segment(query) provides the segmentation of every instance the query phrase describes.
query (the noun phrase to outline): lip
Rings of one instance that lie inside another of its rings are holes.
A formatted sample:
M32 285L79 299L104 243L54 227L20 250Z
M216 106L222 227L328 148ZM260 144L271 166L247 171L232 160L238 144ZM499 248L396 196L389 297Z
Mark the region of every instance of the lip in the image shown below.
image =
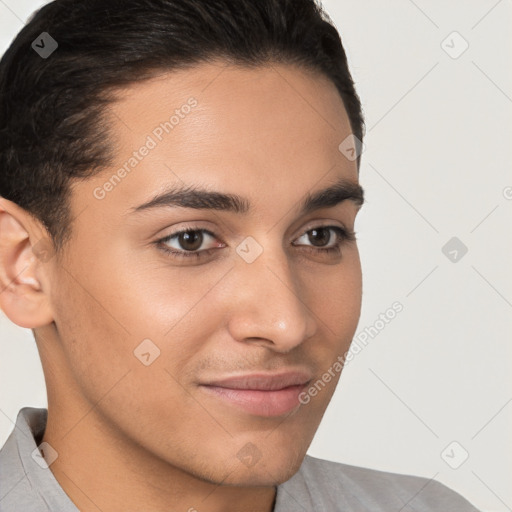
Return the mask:
M210 396L253 415L265 417L281 416L289 413L300 406L299 395L312 379L311 373L304 371L289 371L274 374L262 373L232 376L199 384L200 388Z

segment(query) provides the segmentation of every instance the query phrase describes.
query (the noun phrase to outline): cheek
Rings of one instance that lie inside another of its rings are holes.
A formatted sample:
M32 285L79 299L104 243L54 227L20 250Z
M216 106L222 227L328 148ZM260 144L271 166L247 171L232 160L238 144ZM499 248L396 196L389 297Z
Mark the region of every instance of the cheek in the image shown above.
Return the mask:
M74 258L74 265L67 263L65 271L61 271L56 281L59 285L53 292L55 319L62 349L70 367L70 374L89 401L94 402L100 399L107 390L128 371L148 370L134 352L144 339L153 340L155 345L150 351L153 358L156 350L165 353L161 340L161 333L170 329L182 314L182 301L177 301L171 286L165 287L161 282L159 287L167 292L166 303L174 306L164 309L164 299L155 299L151 284L120 259L113 258L101 253L93 265L86 265L83 258Z
M130 368L130 354L132 350L133 338L130 334L130 326L125 324L116 317L116 310L111 307L108 298L109 287L102 288L97 280L98 273L87 275L73 273L73 278L63 276L57 295L54 300L55 322L59 335L61 346L68 363L72 377L90 402L98 401L111 385Z
M304 282L308 304L326 330L337 340L337 344L349 344L357 327L361 310L362 288L362 277L360 261L357 246L354 246L344 254L344 260L338 265L324 268L313 273L304 275Z
M188 296L183 296L170 285L159 280L153 283L125 269L117 268L115 273L109 273L98 263L93 271L80 273L75 267L72 279L65 271L55 301L55 319L62 347L69 369L64 385L70 388L74 386L86 401L114 423L123 424L134 438L141 434L137 429L147 429L146 436L152 437L151 426L166 418L166 424L173 423L173 411L185 407L199 415L196 405L177 382L181 381L180 371L196 354L195 340L204 340L200 333L206 329L204 318L198 321L193 307L205 290L189 291ZM136 425L132 427L133 420L129 415L138 417ZM148 352L150 364L143 364L149 360L143 356ZM202 329L194 331L194 326L200 325ZM77 281L88 284L82 288Z

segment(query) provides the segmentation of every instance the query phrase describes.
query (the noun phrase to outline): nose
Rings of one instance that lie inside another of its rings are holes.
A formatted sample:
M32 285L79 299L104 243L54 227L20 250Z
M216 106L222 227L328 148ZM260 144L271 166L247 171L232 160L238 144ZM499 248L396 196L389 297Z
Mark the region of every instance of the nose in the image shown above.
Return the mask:
M292 269L284 252L279 250L278 256L269 256L270 250L266 250L252 264L239 259L231 273L230 282L233 287L230 294L228 329L233 339L241 342L255 344L269 348L277 352L285 353L289 352L314 335L318 327L317 318L310 305L306 303L307 295L296 272Z

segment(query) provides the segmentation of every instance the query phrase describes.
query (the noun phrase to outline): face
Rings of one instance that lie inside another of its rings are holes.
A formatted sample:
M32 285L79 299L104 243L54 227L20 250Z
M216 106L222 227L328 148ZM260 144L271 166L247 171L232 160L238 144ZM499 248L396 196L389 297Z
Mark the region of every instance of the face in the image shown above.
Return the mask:
M71 193L73 235L60 260L53 258L45 265L51 276L49 297L53 312L53 332L44 331L45 343L38 342L47 381L49 408L63 417L93 409L87 420L143 453L200 479L230 485L275 485L288 479L297 471L335 389L340 373L333 365L347 350L359 320L361 300L361 267L356 242L343 235L352 232L359 204L348 196L358 190L357 163L346 158L337 147L351 134L348 117L333 83L316 74L283 64L249 69L213 63L161 76L122 90L110 108L116 160L113 166L91 179L74 182ZM334 192L309 201L318 191L335 186ZM316 393L307 392L320 380ZM166 192L168 197L152 201Z

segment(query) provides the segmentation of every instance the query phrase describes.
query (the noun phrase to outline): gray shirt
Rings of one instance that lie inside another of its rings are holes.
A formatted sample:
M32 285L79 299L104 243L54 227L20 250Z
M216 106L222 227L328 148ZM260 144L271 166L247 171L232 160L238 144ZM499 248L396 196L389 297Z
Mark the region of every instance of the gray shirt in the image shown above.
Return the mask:
M425 512L429 511L444 512L479 512L468 501L439 482L423 478L379 471L337 463L306 456L298 472L289 480L278 486L274 512ZM78 512L77 508L60 486L50 469L42 467L31 454L38 454L37 446L41 441L46 426L47 409L25 407L19 411L15 427L0 452L0 512Z

